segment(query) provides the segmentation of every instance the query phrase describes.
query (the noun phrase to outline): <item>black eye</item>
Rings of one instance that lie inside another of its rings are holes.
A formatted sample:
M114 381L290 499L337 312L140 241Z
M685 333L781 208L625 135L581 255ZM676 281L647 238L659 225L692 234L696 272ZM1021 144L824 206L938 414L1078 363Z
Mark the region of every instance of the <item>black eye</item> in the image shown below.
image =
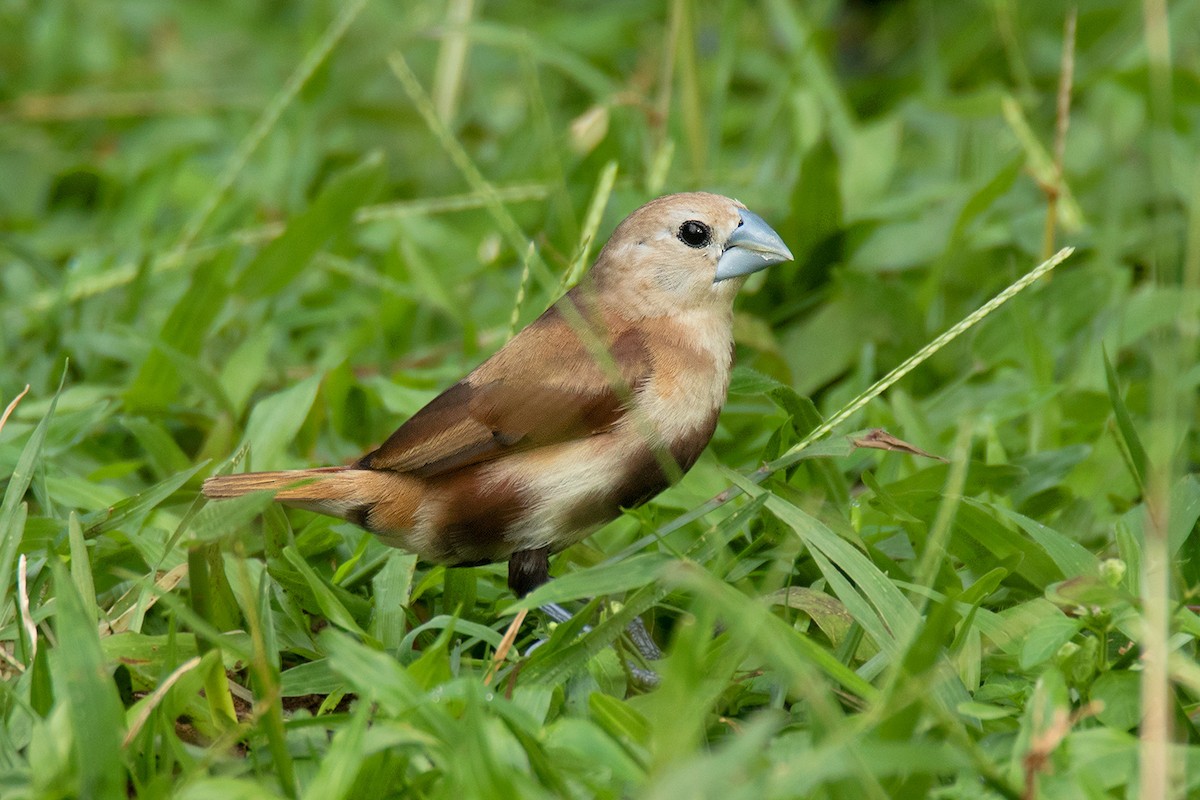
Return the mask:
M683 223L680 228L678 234L678 238L690 247L697 248L701 248L707 246L711 240L711 229L703 223L695 220L691 220Z

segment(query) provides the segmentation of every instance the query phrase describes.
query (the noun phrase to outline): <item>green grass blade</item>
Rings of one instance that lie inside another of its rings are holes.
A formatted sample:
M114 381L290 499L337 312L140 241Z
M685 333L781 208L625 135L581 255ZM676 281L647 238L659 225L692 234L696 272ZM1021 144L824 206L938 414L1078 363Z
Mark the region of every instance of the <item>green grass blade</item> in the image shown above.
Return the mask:
M755 650L774 663L798 692L805 691L805 681L811 679L815 669L864 700L871 700L878 694L876 689L826 650L770 612L769 608L746 597L727 584L714 578L695 566L680 562L666 576L671 583L688 587L716 607L722 617L733 625L732 635L747 638Z
M376 152L369 155L356 165L333 178L306 210L290 220L283 235L273 241L246 267L237 280L236 288L239 293L253 297L268 296L279 292L304 271L317 252L352 225L356 211L373 200L382 189L386 168L382 155Z
M67 372L65 367L58 387L50 402L47 410L33 431L21 452L8 481L3 500L0 504L0 614L4 614L9 602L17 552L24 532L24 524L19 531L15 525L19 509L33 478L34 469L46 439L47 431L66 380Z
M95 618L90 616L67 570L56 561L52 565L57 603L55 631L61 642L71 642L70 648L57 648L58 663L56 691L66 706L74 734L74 748L80 783L80 796L115 800L126 797L123 760L120 745L125 726L123 710L100 644Z
M254 408L247 423L243 446L249 446L254 468L260 470L277 468L281 463L284 450L293 441L300 430L316 399L321 380L321 375L314 375L261 401Z
M92 566L82 528L76 513L71 512L68 519L68 535L70 555L70 574L75 584L84 607L87 618L93 621L98 621L98 612Z
M135 529L150 512L171 497L181 487L209 463L205 461L161 481L145 490L118 502L111 507L90 515L82 521L87 527L87 536L94 537L110 531L120 529L129 524Z
M321 611L330 622L365 639L372 639L361 627L357 621L331 588L312 568L298 551L292 545L283 549L284 557L300 574L312 593Z
M1131 472L1139 487L1146 487L1147 454L1135 427L1130 413L1121 395L1117 375L1105 351L1103 355L1104 361L1106 385L1109 399L1117 426L1120 440L1128 456L1128 464Z
M338 730L322 759L320 769L307 786L302 796L306 800L339 800L350 796L362 763L365 759L364 745L368 723L370 719L370 706L361 702L350 716L349 721Z

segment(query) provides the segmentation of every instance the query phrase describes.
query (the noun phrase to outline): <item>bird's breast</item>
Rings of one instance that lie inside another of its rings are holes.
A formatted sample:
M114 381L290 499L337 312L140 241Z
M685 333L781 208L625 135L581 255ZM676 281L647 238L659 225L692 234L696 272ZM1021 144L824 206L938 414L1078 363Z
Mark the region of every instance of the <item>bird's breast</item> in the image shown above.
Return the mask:
M635 388L630 405L617 424L593 435L518 452L455 471L452 475L428 480L426 493L411 530L403 535L403 545L432 560L453 564L503 560L516 551L548 546L554 551L565 549L620 514L621 509L636 506L661 492L694 464L713 435L727 389L732 356L730 321L682 318L645 324L644 339L651 343L651 369Z

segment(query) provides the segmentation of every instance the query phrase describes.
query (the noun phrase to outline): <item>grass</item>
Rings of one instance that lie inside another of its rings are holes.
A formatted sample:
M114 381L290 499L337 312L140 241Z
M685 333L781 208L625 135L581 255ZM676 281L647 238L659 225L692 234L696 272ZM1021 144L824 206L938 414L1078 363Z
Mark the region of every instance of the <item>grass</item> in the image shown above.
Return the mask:
M117 3L2 6L0 14L0 434L0 797L161 797L1185 797L1200 792L1200 712L1196 318L1200 265L1196 123L1200 4L1097 0L1076 9L1013 3L610 3L578 10L527 3ZM584 611L557 628L532 613L508 660L491 676L491 657L516 606L500 566L445 571L383 546L353 526L249 499L204 505L198 483L231 460L258 470L340 463L361 454L541 311L575 278L622 215L653 195L698 187L736 195L773 224L798 257L754 279L737 303L738 371L714 443L681 484L555 559L553 580L525 604L554 600ZM1072 257L949 341L938 338L1065 245ZM666 652L651 690L623 629L639 615ZM919 449L858 447L850 439L878 427Z

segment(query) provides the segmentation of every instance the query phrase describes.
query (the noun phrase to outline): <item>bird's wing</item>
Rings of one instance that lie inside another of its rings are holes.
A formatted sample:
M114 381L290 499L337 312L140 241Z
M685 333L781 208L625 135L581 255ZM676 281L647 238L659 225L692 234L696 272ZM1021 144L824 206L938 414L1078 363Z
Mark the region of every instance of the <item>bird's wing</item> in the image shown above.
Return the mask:
M363 457L357 466L406 472L427 478L510 453L581 438L610 430L626 412L628 397L650 375L651 358L643 335L634 327L608 337L612 363L601 367L561 313L553 307L476 370L430 402L393 433L378 449Z

